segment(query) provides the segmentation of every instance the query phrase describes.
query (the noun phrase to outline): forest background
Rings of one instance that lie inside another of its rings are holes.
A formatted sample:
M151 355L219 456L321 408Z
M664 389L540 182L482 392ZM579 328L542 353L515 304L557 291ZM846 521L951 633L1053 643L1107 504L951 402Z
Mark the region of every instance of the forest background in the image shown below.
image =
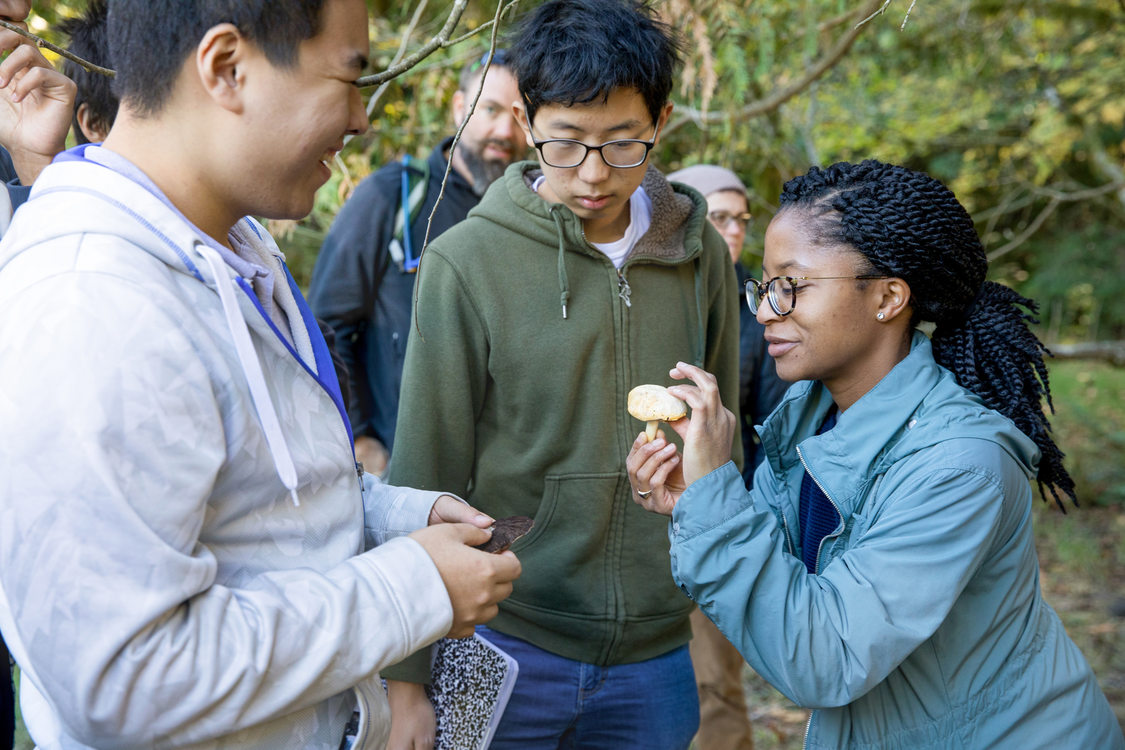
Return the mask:
M744 261L752 268L760 263L761 242L783 182L813 166L873 157L928 172L949 185L972 215L991 261L990 276L1041 302L1039 335L1058 356L1051 364L1055 436L1067 454L1082 508L1064 515L1048 503L1037 503L1036 522L1044 590L1093 665L1121 722L1125 720L1125 417L1125 0L789 0L655 0L654 7L685 37L687 56L673 95L675 110L653 158L665 172L699 161L727 165L748 183L753 216ZM423 158L440 138L454 131L448 108L460 68L497 43L538 0L370 1L373 71L410 67L384 83L365 87L373 127L341 151L331 180L319 191L313 213L301 222L270 222L298 282L305 288L323 236L358 181L404 152ZM748 674L760 748L798 747L805 714ZM30 31L63 46L52 25L81 11L86 0L36 1Z

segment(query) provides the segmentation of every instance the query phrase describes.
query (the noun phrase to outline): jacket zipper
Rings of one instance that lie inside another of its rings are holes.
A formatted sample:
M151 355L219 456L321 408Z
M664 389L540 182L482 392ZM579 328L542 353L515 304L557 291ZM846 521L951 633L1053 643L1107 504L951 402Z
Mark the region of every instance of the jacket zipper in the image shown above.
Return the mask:
M631 289L625 276L621 269L616 269L618 280L618 295L622 300L626 307L631 307L631 302L630 298L631 294Z
M820 490L832 505L838 516L842 525L843 520L843 516L838 505L810 469L799 446L796 449L800 461L806 472ZM814 574L819 574L819 565L820 555L823 548L824 540L837 537L842 532L838 531L830 534L821 539L818 545L816 560L814 567ZM803 747L807 748L811 725L815 711L810 711L809 717L806 723L805 734L803 742Z
M806 472L820 490L830 502L836 512L841 523L843 522L843 516L836 501L832 498L809 468L799 446L796 449L800 461ZM814 574L819 574L819 562L820 554L825 540L834 538L839 536L843 529L837 530L821 539L818 547L814 569Z

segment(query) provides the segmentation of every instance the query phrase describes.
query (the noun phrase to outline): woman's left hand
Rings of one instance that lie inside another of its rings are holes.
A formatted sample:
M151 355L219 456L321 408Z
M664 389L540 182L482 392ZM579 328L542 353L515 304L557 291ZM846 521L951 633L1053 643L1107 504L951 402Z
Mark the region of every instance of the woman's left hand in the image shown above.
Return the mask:
M633 500L647 510L669 516L685 487L680 460L675 444L666 441L663 430L658 430L657 437L649 443L644 432L640 433L634 442L627 458L626 465L633 491Z

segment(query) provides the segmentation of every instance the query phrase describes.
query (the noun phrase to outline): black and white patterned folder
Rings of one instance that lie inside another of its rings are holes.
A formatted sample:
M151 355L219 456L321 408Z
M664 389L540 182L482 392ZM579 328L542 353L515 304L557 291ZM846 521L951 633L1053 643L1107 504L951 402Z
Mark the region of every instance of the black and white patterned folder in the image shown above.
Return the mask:
M427 690L434 707L436 720L435 750L485 750L489 745L513 689L518 671L518 664L512 657L475 633L469 638L439 640L433 649L432 684Z

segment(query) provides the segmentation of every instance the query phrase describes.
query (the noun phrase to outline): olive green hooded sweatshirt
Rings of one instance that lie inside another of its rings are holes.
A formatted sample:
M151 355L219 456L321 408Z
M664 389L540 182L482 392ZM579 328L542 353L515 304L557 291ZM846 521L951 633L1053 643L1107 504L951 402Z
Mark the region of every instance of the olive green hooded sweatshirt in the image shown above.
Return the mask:
M697 192L671 184L652 166L641 183L653 203L652 222L620 270L584 237L581 220L562 204L548 203L529 188L539 173L537 163L524 162L511 165L464 221L442 234L425 252L417 282L416 318L407 350L389 482L456 493L490 516L528 515L535 519L534 529L512 547L522 564L522 575L490 626L564 657L600 665L634 662L657 656L688 642L691 604L671 579L666 519L633 503L625 463L631 444L645 425L627 414L627 393L642 383L673 384L667 373L679 360L700 365L717 376L725 405L738 404L739 290L726 245L706 219L706 202ZM384 676L418 682L426 681L425 659L384 671ZM741 438L736 434L731 457L741 461Z

